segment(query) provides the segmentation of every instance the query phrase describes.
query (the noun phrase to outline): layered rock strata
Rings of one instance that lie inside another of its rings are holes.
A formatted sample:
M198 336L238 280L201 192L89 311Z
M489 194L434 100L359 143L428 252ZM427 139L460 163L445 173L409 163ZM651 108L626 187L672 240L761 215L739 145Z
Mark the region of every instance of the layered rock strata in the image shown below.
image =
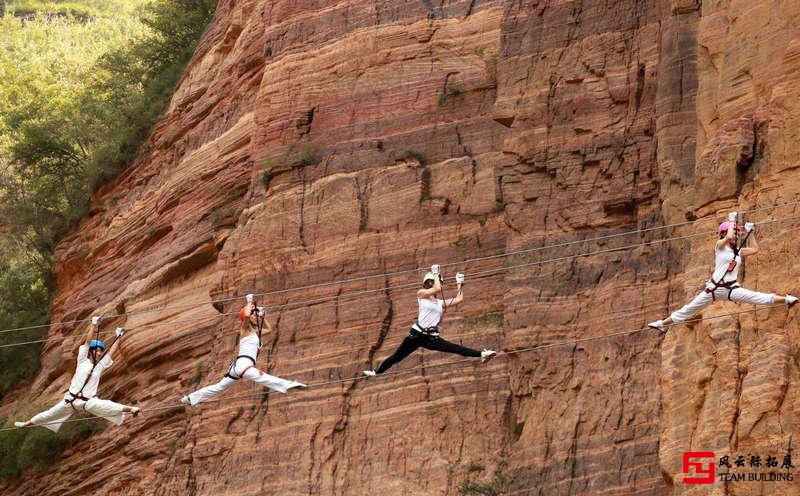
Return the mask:
M761 208L794 200L800 187L793 159L798 6L778 1L635 0L391 2L222 1L141 160L98 195L91 217L58 246L54 322L125 313L103 324L132 328L101 388L102 396L150 407L176 403L182 393L219 379L235 354L238 300L217 302L250 292L263 293L276 331L266 337L259 365L270 373L308 383L311 388L281 396L242 382L226 393L237 398L191 409L151 412L76 445L43 477L26 477L5 494L366 494L429 495L494 494L708 494L709 486L685 486L680 457L688 450L738 454L790 452L797 432L797 326L794 312L778 308L673 328L664 338L640 328L690 299L709 272L716 214L735 208ZM424 350L392 369L403 373L367 381L349 381L390 354L402 340L417 311L414 293L426 265L480 259L446 267L467 272L466 303L447 312L444 336L465 345L508 351L485 366ZM746 263L746 286L761 290L792 290L797 276L791 221L779 221L759 228L763 253ZM52 325L40 373L23 402L3 409L19 415L58 399L73 368L75 341L85 324ZM712 494L794 494L794 485L716 483ZM703 314L704 318L749 309L721 301ZM755 221L792 216L788 208L752 214Z

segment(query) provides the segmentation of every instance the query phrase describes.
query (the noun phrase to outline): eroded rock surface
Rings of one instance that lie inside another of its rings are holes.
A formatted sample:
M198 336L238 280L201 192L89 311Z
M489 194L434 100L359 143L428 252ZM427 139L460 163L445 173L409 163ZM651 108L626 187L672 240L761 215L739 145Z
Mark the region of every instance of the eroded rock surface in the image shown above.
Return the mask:
M219 380L235 353L238 301L210 305L208 301L375 275L373 279L270 294L266 298L275 332L266 338L259 365L268 372L312 385L307 391L261 394L253 384L239 383L228 394L251 396L189 410L151 412L79 444L42 477L27 477L4 494L329 494L456 495L490 489L499 494L707 494L709 488L684 486L681 459L684 451L787 454L798 428L797 312L778 308L677 327L664 338L640 328L690 299L709 273L715 220L731 208L760 208L797 199L800 187L795 159L800 7L789 1L707 2L696 0L329 2L244 0L221 2L162 120L151 135L151 152L97 196L93 215L59 245L53 321L126 313L103 324L132 328L100 390L105 397L150 407L173 403L197 385ZM366 381L348 381L392 353L416 315L415 291L425 266L520 251L446 268L467 272L466 304L447 313L444 337L471 346L509 351L486 366L427 351L416 353L393 370L415 372ZM758 230L764 252L746 266L746 285L758 290L798 291L793 223L777 221ZM79 325L53 325L43 357L43 369L24 400L3 410L22 412L57 400L72 369ZM795 485L717 484L713 494L793 494ZM709 317L747 309L722 301L702 315ZM752 214L755 221L794 215L788 208ZM586 241L669 223L678 227Z

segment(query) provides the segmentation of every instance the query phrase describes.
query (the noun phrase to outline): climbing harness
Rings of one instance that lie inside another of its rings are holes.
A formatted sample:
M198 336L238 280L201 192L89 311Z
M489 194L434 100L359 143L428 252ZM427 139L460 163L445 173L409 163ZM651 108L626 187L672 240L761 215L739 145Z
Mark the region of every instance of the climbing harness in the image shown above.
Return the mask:
M255 359L248 355L238 355L230 366L224 377L225 377L235 380L241 379L248 370L256 367L256 360L258 356L258 350ZM258 349L260 351L262 344L262 335L265 316L261 308L257 307L254 303L250 303L251 318L254 310L256 313L256 325L258 333ZM246 367L240 374L236 375L236 370L235 370L238 360L243 358L249 360L253 364ZM244 308L242 309L239 315L241 320L244 321L246 317L248 320L248 324L253 324L245 314Z
M228 372L223 376L234 380L238 380L243 377L247 370L256 366L256 360L252 357L248 355L240 355L235 358L228 371ZM243 370L241 374L235 376L235 370L236 364L240 358L245 358L252 362L252 365L247 366Z
M705 287L705 293L711 293L712 301L716 301L715 293L717 289L722 288L728 289L728 300L731 301L732 291L739 287L738 281L723 282L726 275L733 271L737 264L736 260L739 255L740 250L744 247L752 231L748 231L743 239L738 245L734 245L732 249L734 254L733 258L730 262L725 272L718 281L714 281L713 276L708 281L714 286L711 288ZM732 228L738 230L738 226L733 222L733 228L729 225L728 229Z
M437 323L435 325L428 327L424 327L420 325L417 319L412 325L412 331L428 337L440 337L439 326L447 310L447 300L444 291L444 279L440 272L438 275L441 287L442 307L442 312ZM427 273L424 281L431 279ZM458 295L458 294L451 299L451 303ZM459 293L462 291L459 287Z
M99 324L96 327L96 338L90 341L87 353L94 353L95 360L93 360L92 367L78 392L74 394L69 388L66 392L72 397L69 399L64 399L65 403L72 407L74 411L78 412L77 408L75 407L74 402L79 399L84 401L83 408L85 412L86 408L86 403L92 398L88 398L83 395L83 391L91 378L92 377L96 367L105 356L107 352L107 350L111 348L119 337L117 335L108 348L105 345L99 338ZM104 350L98 359L95 352L91 351L98 349Z

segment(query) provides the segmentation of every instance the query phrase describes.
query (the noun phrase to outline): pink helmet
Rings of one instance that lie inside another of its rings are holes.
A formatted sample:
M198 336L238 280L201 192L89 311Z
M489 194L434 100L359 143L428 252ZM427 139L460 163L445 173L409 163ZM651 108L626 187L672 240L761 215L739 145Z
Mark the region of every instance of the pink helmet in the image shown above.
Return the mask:
M722 222L719 226L718 233L723 236L725 235L731 226L732 224L733 229L737 231L739 230L739 226L735 223L732 223L728 221L724 221L726 222Z

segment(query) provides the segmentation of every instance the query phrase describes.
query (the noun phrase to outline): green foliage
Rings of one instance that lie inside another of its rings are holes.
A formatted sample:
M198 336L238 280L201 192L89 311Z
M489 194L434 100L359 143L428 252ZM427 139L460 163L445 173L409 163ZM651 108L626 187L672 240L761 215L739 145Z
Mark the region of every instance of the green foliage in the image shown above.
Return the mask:
M503 493L508 483L508 480L505 471L508 465L505 459L500 459L497 463L497 471L491 479L484 476L480 482L473 479L485 470L485 465L473 462L467 468L467 477L459 488L459 494L463 496L499 496Z
M83 0L75 1L47 0L10 0L6 2L6 10L13 15L20 17L26 17L38 14L66 16L70 16L84 20L89 17L93 18L98 16L109 15L116 13L132 14L135 8L142 4L142 0Z
M15 261L0 261L0 328L12 328L32 326L46 323L48 319L48 291L40 276L42 269L33 261L19 259ZM21 382L33 378L39 367L40 345L35 345L7 348L0 348L0 399L4 392ZM8 333L0 334L0 344L41 339L45 333L44 327Z
M260 177L260 181L265 188L269 188L269 185L273 177L271 171L269 170L264 170Z
M5 269L0 279L0 327L19 327L48 322L51 257L59 240L87 214L91 193L125 169L146 148L146 137L164 109L206 23L211 19L216 3L212 0L153 0L145 5L142 0L74 0L70 2L22 0L8 3L8 11L30 11L24 21L9 14L0 18L0 129L0 227L3 241L0 245L0 269ZM37 372L39 350L35 347L0 348L0 394ZM0 342L40 338L41 330L1 335ZM91 14L92 18L73 19L72 11Z
M87 127L94 136L101 136L89 162L87 173L92 190L116 176L136 158L152 127L161 115L204 28L214 12L215 4L212 0L157 0L147 5L141 18L142 23L149 29L148 34L132 43L106 53L94 67L93 76L82 104L89 111Z
M421 165L425 165L426 161L426 157L423 153L415 149L407 149L400 155L399 159L403 161L418 161Z
M262 166L262 173L259 179L261 183L265 188L265 189L269 189L270 183L274 176L275 166L274 159L270 157L264 159Z
M470 481L465 481L459 488L459 494L466 496L478 495L483 496L496 496L499 494L492 486L488 485L481 484Z
M322 160L313 144L293 145L295 144L287 146L287 160L291 167L303 167L318 164Z
M228 225L235 225L235 219L236 207L217 207L210 212L209 221L212 227L216 229Z
M17 480L24 472L42 472L58 461L65 449L76 444L105 429L105 424L100 419L91 421L73 422L65 423L57 434L42 427L34 427L0 432L0 479L8 481ZM3 427L10 427L12 422L6 422Z
M443 106L451 99L457 98L465 93L464 91L457 87L453 87L445 90L440 93L437 102L438 106Z

